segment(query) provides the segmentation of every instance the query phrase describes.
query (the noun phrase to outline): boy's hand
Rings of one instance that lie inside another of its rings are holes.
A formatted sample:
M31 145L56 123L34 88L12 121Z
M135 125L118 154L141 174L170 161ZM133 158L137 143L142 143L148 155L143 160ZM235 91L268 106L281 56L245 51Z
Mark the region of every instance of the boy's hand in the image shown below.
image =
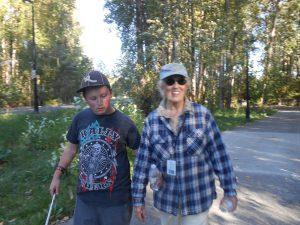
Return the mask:
M59 194L60 182L60 178L59 178L55 176L54 176L51 183L49 190L51 195L53 196L53 194Z
M55 194L59 194L60 184L60 178L62 174L62 173L70 164L76 155L77 149L77 145L69 142L64 151L61 157L57 167L56 166L52 181L50 186L49 191L51 195Z

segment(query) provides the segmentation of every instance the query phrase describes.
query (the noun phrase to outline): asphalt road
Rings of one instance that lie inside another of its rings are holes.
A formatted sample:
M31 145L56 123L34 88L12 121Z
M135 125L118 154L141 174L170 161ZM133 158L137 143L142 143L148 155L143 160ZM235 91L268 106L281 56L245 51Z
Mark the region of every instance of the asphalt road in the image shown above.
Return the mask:
M218 199L216 199L209 213L210 225L300 225L300 111L293 111L280 111L276 114L266 119L240 127L230 131L223 132L223 138L231 157L238 180L238 190L239 206L235 213L223 213L217 208L222 195L222 190L218 187ZM152 193L148 189L147 196L147 206L148 217L144 225L160 225L159 221L158 214L152 205ZM136 225L140 224L133 215L131 225ZM73 221L69 221L63 225L71 225Z
M300 111L279 111L278 113L266 119L229 131L223 132L223 139L226 144L232 159L239 183L238 191L239 201L239 207L235 214L229 215L220 212L217 208L215 203L210 213L211 219L211 225L221 224L256 225L300 225Z

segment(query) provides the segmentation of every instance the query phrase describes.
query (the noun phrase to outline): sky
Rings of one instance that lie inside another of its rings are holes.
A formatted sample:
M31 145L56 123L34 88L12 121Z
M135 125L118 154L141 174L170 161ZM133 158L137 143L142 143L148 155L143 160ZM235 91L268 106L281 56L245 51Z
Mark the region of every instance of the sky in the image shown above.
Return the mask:
M105 15L104 4L104 0L76 0L76 13L75 15L81 26L82 30L82 34L80 40L85 55L92 59L95 69L103 69L99 65L103 63L107 71L112 71L115 64L121 56L121 42L119 37L118 32L115 26L111 24L106 24L104 21Z
M259 43L258 41L254 43L254 47L256 49L250 53L250 67L249 72L250 70L251 75L255 75L257 77L261 77L263 74L263 67L262 62L264 55L264 46L260 41Z

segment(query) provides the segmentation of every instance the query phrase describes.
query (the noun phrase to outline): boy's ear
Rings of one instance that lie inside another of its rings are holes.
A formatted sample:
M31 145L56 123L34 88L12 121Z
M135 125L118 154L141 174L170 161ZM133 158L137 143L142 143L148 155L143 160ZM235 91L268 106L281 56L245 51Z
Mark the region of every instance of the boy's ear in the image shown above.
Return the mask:
M86 98L84 92L81 93L82 99L86 100Z
M112 89L109 89L110 95L113 96L113 93Z

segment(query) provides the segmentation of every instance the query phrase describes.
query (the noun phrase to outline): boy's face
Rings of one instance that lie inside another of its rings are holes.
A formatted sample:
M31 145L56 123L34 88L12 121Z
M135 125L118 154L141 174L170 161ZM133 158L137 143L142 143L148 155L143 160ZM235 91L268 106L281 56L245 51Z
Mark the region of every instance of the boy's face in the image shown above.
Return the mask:
M111 98L112 98L112 94L110 90L105 86L100 86L100 87L87 90L85 94L85 98L86 102L89 106L92 111L97 115L102 115L109 114L112 112L112 108L110 104Z

